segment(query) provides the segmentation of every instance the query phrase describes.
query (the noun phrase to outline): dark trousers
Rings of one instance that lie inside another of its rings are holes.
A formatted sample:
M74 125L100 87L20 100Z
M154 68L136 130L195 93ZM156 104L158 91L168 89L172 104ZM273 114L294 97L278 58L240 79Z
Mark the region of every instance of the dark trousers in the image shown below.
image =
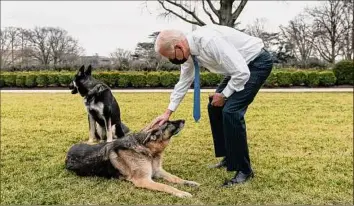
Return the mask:
M208 103L208 112L214 144L215 152L216 157L226 157L227 163L227 171L242 171L246 173L252 171L251 166L247 142L247 136L245 118L244 117L248 107L252 102L259 90L266 80L270 73L273 65L271 56L268 51L262 50L261 54L248 65L250 72L250 77L243 90L238 92L234 92L228 99L223 107L215 107ZM226 76L216 90L217 93L221 93L231 78Z

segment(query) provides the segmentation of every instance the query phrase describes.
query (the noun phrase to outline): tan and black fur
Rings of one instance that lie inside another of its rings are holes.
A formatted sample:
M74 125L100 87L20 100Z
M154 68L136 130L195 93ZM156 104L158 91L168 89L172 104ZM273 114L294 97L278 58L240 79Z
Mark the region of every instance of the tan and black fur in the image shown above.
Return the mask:
M162 166L162 156L163 152L168 145L171 137L179 132L184 127L184 120L179 120L175 121L169 121L160 126L145 129L140 132L130 134L120 139L115 140L110 143L102 143L98 145L91 145L83 144L75 145L69 150L66 161L66 168L73 171L80 175L94 175L107 176L102 174L102 168L106 168L103 173L109 173L109 177L117 177L131 182L137 187L160 191L169 193L179 197L192 197L190 193L180 190L168 185L156 182L152 179L160 178L172 183L181 184L192 186L200 186L195 182L182 179L165 171ZM98 171L94 172L96 165Z

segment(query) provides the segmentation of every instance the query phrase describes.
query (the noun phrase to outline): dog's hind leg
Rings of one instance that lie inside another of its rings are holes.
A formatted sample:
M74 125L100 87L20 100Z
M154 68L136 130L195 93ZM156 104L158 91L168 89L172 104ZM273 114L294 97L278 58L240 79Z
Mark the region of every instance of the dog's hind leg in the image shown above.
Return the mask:
M200 184L196 182L192 181L185 180L180 178L165 171L164 169L160 168L157 172L156 170L154 177L157 178L161 178L169 182L173 183L182 184L190 186L198 187Z
M99 137L100 140L103 141L107 139L106 132L106 131L105 127L100 126L97 122L96 124L96 127L97 133Z
M88 116L89 126L89 139L88 143L94 143L97 139L95 134L96 130L96 124L94 119L92 115L89 114Z
M152 190L155 190L172 194L178 197L184 198L185 197L192 197L192 195L190 193L183 191L177 189L171 186L160 183L155 182L152 180L148 178L140 178L138 179L133 179L131 180L136 187L144 188Z

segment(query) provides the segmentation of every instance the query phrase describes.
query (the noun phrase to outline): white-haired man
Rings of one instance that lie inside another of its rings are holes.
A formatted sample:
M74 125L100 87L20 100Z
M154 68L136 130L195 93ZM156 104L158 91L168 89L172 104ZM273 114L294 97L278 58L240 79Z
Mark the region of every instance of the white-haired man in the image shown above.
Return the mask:
M261 39L254 37L248 35L230 27L215 25L206 25L186 35L179 31L175 30L165 30L160 32L156 40L155 47L156 52L167 58L174 64L181 64L181 73L179 81L175 86L170 98L170 102L165 112L152 121L151 125L161 124L168 120L172 114L177 108L193 82L195 69L193 60L210 71L216 73L225 75L225 77L216 90L214 94L209 97L208 111L216 157L224 157L221 162L214 166L214 168L226 167L228 171L236 171L235 176L222 185L226 187L245 182L254 176L250 161L247 142L246 127L244 116L248 107L271 72L273 64L271 55L264 49L264 45Z

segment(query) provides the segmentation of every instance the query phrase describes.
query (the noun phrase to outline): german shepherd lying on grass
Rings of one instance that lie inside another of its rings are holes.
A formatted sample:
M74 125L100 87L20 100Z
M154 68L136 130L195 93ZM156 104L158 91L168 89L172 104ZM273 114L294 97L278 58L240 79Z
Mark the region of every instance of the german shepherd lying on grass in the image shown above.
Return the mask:
M147 128L137 133L133 133L109 143L105 142L96 145L80 144L73 145L68 152L65 163L67 169L73 171L77 174L83 176L92 176L117 177L131 182L137 187L145 188L169 193L179 197L192 197L190 193L179 190L171 186L153 181L153 178L161 178L169 182L193 186L200 186L195 182L182 179L167 172L162 167L162 153L169 143L171 137L177 134L184 126L184 120L177 120L175 121L169 121L160 126L156 126L153 128Z
M119 105L108 86L102 82L92 77L92 68L90 64L86 70L85 69L84 64L74 77L73 81L70 83L69 88L72 94L76 94L79 93L84 99L84 103L86 107L88 113L89 129L89 143L93 143L99 139L103 140L107 140L107 142L111 142L114 139L122 137L129 132L129 128L124 125L121 121L121 117Z

